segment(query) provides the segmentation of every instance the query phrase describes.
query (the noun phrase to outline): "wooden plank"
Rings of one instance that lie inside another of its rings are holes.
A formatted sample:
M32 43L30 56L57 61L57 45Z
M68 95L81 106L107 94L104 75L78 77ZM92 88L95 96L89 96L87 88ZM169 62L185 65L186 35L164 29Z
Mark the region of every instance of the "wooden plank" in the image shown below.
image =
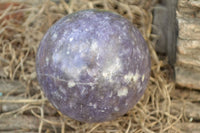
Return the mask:
M200 54L199 53L200 53L200 49L191 49L191 48L179 47L177 48L177 51L179 54L182 54L182 55L187 55L191 57L194 57L195 60L197 58L197 59L200 59ZM194 57L195 56L195 57Z
M190 56L181 54L177 54L177 59L176 63L179 64L187 65L196 67L200 67L200 55L197 54L193 55Z
M176 124L177 129L178 128L180 128L181 132L184 133L200 133L200 123L196 123L184 122L186 123L182 123Z
M196 0L190 0L189 3L191 6L195 7L200 8L200 1Z
M0 118L0 132L11 131L16 132L14 131L21 130L24 132L33 132L38 131L39 125L41 121L39 118L33 116L25 115L16 115L12 116L8 115L10 116L5 116ZM61 132L61 122L60 118L55 116L56 117L50 116L45 116L43 125L42 132L48 131L51 132L55 132L56 129L56 132ZM70 132L74 132L73 128L67 125L65 125L65 131ZM49 120L52 123L51 125L49 122Z
M27 104L25 103L10 103L4 102L6 103L1 103L0 106L0 113L3 113L13 111L19 109L25 105ZM56 114L57 112L57 111L54 107L49 105L50 104L45 104L44 108L43 108L45 116L46 115L47 115L51 116ZM15 100L15 101L17 100L24 99L23 97L17 96L7 96L9 97L4 97L1 99L6 100ZM33 109L36 113L40 113L40 110L38 109ZM30 112L26 112L29 113L30 115Z
M185 68L178 66L175 67L176 77L176 83L181 86L191 88L200 90L200 72L190 69Z
M29 130L38 130L39 124L40 124L40 120L36 117L32 116L19 115L17 116L11 116L1 117L0 122L0 131L18 130L20 129ZM54 123L58 123L60 122L59 118L55 117L49 117L45 119L47 119L56 122ZM49 124L45 123L45 128L51 128L51 126ZM61 125L55 125L55 126L59 127Z
M179 38L183 39L192 40L200 40L200 19L196 18L186 18L178 17L177 20L178 20L179 32Z
M24 84L18 81L14 81L4 80L0 80L0 92L4 95L9 93L10 94L20 94L25 92L26 91L25 86Z
M192 56L195 55L199 55L200 51L200 40L188 40L178 39L177 46L177 52L180 54Z
M196 90L186 89L188 88L177 88L173 90L172 91L170 94L171 98L175 100L181 100L179 99L183 100L186 100L190 102L200 102L200 91Z
M200 51L200 39L198 40L190 40L180 39L179 37L177 44L177 48L186 49L186 50L189 49L199 49Z
M200 89L200 54L199 56L200 50L200 18L198 18L198 14L200 5L200 1L194 0L178 0L177 9L177 18L179 30L179 34L177 44L177 57L175 70L176 76L176 83L181 86L196 89Z
M179 88L179 89L177 88L173 91L172 92L170 96L175 99L180 99L178 100L182 99L181 100L183 99L186 100L190 102L199 102L200 100L200 91L196 90L189 89L185 88Z
M188 0L178 0L178 2L177 6L180 7L188 7L189 5L188 1L189 2Z
M200 1L198 0L178 0L178 7L185 7L190 8L195 7L200 8Z
M178 0L177 9L177 16L181 15L182 16L190 18L194 17L198 10L198 8L195 8L197 7L191 5L191 3L189 3L189 0Z
M14 130L16 131L1 131L1 133L38 133L38 131L32 131L28 130L30 131L18 130Z
M184 115L184 117L188 118L189 122L180 122L175 125L176 128L179 129L180 129L181 133L199 133L200 129L200 123L196 121L200 121L200 105L199 103L195 103L189 102L185 100L185 102L179 100L179 101L172 100L171 107L171 114L177 115L178 114L183 113ZM175 132L173 131L172 131L170 132Z
M178 39L177 50L177 59L176 64L182 64L189 67L190 66L195 67L196 65L196 68L200 70L200 53L199 55L200 51L200 40L188 40Z
M194 103L186 101L185 102L181 101L172 101L171 106L171 112L172 114L176 114L176 115L181 113L185 114L183 115L185 116L192 121L195 120L195 121L199 121L200 119L200 104L198 103Z

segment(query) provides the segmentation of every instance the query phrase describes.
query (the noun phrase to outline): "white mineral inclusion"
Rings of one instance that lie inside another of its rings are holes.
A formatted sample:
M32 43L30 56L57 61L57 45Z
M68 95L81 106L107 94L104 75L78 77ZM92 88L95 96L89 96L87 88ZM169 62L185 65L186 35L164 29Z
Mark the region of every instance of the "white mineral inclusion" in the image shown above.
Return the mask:
M108 20L112 19L110 17L106 16L105 15L104 19Z
M74 38L72 36L69 40L70 42L73 41Z
M128 106L128 100L126 100L125 105Z
M142 83L144 81L145 75L143 73L142 78Z
M93 104L93 108L95 108L96 110L97 104Z
M52 94L55 99L62 100L64 98L60 95L61 94L56 91L55 91L53 92L52 93Z
M142 91L142 87L141 86L137 86L138 90L137 89L137 93L140 93Z
M72 108L74 104L71 102L69 104L70 108Z
M59 90L61 93L66 94L66 89L64 87L60 86L59 85Z
M47 65L49 65L49 58L47 57L45 58L46 64Z
M118 107L114 107L115 112L116 111L119 111L119 108Z
M55 52L59 52L58 51L63 44L64 43L64 39L60 39L59 41L58 39L57 47L56 45Z
M128 92L128 89L125 87L122 88L117 91L117 95L120 97L127 96Z
M124 76L124 78L125 82L129 83L130 82L133 80L134 82L138 82L136 81L138 80L140 76L136 70L136 73L134 74L130 72Z
M124 76L125 83L126 82L128 83L131 82L131 80L132 80L134 76L133 73L130 72Z
M87 67L85 66L83 66L79 68L76 68L78 67L72 64L74 66L72 67L68 67L68 63L70 62L63 62L65 61L62 62L59 64L60 68L61 71L62 69L62 72L70 75L74 78L78 78L82 70L83 70Z
M109 96L111 98L113 94L112 90Z
M138 72L136 70L136 73L133 78L133 81L136 82L138 81L136 80L138 80L140 76Z
M64 73L68 73L67 64L66 62L62 62L60 69L61 67L61 69Z
M57 38L57 34L55 32L52 37L53 40L56 40Z
M95 110L97 106L97 104L96 103L92 104L90 101L89 106L92 106Z
M61 61L63 57L61 49L60 51L56 52L54 52L53 56L52 54L53 63L56 64L60 62L61 62Z
M53 64L60 64L58 65L54 65L56 66L60 66L61 70L65 73L69 73L75 78L77 78L82 70L83 69L85 69L85 66L81 66L83 67L78 69L76 68L78 67L74 66L69 69L68 68L68 63L70 62L67 62L63 61L63 57L66 57L63 55L66 55L65 51L66 52L64 49L62 49L58 51L53 54L52 57Z
M81 95L84 95L86 88L84 86L81 90Z
M92 51L96 51L98 47L97 42L95 41L93 41L91 45L91 49Z
M71 88L75 86L77 84L73 81L71 80L69 81L68 82L68 87Z
M79 47L75 47L78 49L73 48L75 46L72 46L72 49L75 51L75 50L79 52L81 56L82 57L86 56L86 52L90 47L90 43L87 39L85 42L78 42L80 43Z
M71 53L68 51L65 53L68 55Z
M88 27L87 29L86 27L85 31L89 31Z
M110 66L105 68L102 73L103 77L107 79L111 82L112 81L112 77L115 72L116 74L116 72L121 70L121 66L122 66L119 58L117 57L114 63L113 62L111 66L110 64Z

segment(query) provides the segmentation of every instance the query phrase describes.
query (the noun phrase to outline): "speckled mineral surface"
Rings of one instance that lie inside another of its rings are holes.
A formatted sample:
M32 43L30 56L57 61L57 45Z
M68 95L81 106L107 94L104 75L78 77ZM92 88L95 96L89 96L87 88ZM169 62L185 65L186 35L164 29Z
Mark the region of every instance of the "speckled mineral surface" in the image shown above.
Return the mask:
M38 49L36 60L36 67L38 80L46 96L55 107L64 114L76 120L87 122L101 122L115 119L124 114L136 104L143 94L146 88L150 73L150 58L148 48L141 34L128 20L117 14L105 11L93 10L84 10L66 16L54 24L47 32L43 38Z

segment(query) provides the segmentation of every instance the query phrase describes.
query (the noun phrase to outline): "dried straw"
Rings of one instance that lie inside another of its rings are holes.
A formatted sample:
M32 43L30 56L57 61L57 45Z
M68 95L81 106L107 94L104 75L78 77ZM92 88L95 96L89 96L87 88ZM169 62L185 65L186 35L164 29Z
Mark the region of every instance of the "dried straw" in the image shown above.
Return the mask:
M13 115L17 115L18 120L27 117L34 121L38 120L39 122L36 130L34 126L28 127L25 122L22 128L18 127L17 131L26 132L24 131L47 132L61 132L94 133L139 133L143 132L147 133L160 132L179 132L180 130L175 126L183 116L181 113L172 114L170 110L172 105L170 93L175 87L174 83L169 80L169 72L167 62L166 60L160 60L153 47L155 44L157 36L151 33L152 23L152 10L157 0L71 0L68 4L63 0L60 2L54 2L47 0L36 0L28 1L18 0L19 4L17 5L11 5L5 10L0 10L0 72L1 80L4 81L9 80L18 81L26 85L23 91L19 93L4 94L2 99L0 100L0 104L6 104L10 103L19 104L19 103L24 105L10 112L4 112L0 114L0 120ZM122 15L133 23L141 32L148 44L151 53L152 63L152 72L148 87L143 97L135 107L125 115L113 121L101 123L93 124L84 123L76 121L64 116L50 105L43 95L36 79L35 64L35 57L39 43L41 39L49 27L59 19L68 14L79 10L95 8L104 9L116 12ZM20 96L24 99L6 99L10 96L16 97ZM51 108L51 111L55 111L56 113L51 114L47 112L46 107ZM10 121L6 118L5 122ZM16 14L19 18L15 18ZM5 16L11 16L8 18ZM0 3L1 5L4 0Z

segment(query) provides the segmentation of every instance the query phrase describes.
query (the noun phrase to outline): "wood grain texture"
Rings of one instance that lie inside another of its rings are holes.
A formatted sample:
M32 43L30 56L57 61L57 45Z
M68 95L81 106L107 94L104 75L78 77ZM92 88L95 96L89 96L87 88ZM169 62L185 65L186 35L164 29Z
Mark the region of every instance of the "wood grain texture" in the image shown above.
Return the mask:
M178 88L177 86L177 88L173 90L170 94L170 95L173 100L181 100L179 99L183 100L187 100L189 102L200 102L200 91L196 90L189 89L185 88Z
M1 103L0 101L0 113L3 113L12 111L17 110L21 108L26 105L28 104L24 103L13 103L3 102ZM41 111L40 108L43 109L45 115L52 116L56 114L57 112L57 110L52 106L48 103L46 104L45 104L43 108L39 105L38 108L35 108L33 109L35 112L40 114ZM2 100L6 101L7 100L13 100L17 101L18 100L25 99L25 98L18 96L4 96L3 95ZM25 112L28 114L31 114L30 110ZM28 105L31 106L31 104ZM35 107L35 104L34 105Z
M177 124L176 126L181 129L181 133L199 133L200 131L200 123L196 123L184 122L186 123Z
M32 115L24 115L18 114L20 115L14 115L4 116L0 118L0 133L8 131L10 132L14 132L14 133L18 131L21 133L30 132L37 132L39 131L39 127L42 120L41 119L36 117ZM61 118L57 116L45 116L43 119L43 125L41 131L44 132L61 132L62 125L61 122ZM67 125L65 125L65 127L64 131L71 133L75 131L74 130L71 126Z
M194 120L196 121L200 120L200 104L198 103L194 103L186 101L173 101L171 105L171 113L174 114L179 114L183 113L186 117L192 121Z
M194 0L178 0L176 17L178 22L179 32L177 44L177 52L176 57L177 57L175 70L176 76L176 83L181 86L200 90L200 38L200 17L198 17L198 15L200 11L200 1Z
M192 88L200 90L200 72L196 71L192 69L189 69L178 66L175 67L176 77L176 83L181 86L185 87Z
M185 52L183 51L189 50L187 49L196 50L200 50L200 40L190 40L182 39L178 39L178 42L177 47L178 51L180 54L184 54Z
M200 1L198 0L190 0L189 3L190 5L195 7L200 8Z
M192 55L193 54L189 55L177 54L177 63L189 65L191 65L195 67L195 66L200 67L200 55L196 54Z
M26 91L25 86L24 84L18 81L12 81L4 80L0 80L0 92L4 95L9 93L10 94L20 94L25 92Z
M36 117L32 116L18 115L16 116L9 116L1 117L0 122L0 132L2 131L17 130L21 129L26 130L33 130L37 131L40 123L40 120ZM46 119L56 122L54 123L59 123L59 118L53 117L49 117L47 118ZM44 123L44 128L49 129L47 128L51 129L52 128L50 124ZM54 125L58 127L61 125Z
M181 14L185 17L193 18L193 17L197 15L199 10L199 1L193 0L178 0L177 10L179 15L179 13Z
M178 19L179 33L179 38L183 39L192 40L199 40L200 38L200 19L196 18L186 18L182 17L184 18L178 17L180 18L176 18Z

